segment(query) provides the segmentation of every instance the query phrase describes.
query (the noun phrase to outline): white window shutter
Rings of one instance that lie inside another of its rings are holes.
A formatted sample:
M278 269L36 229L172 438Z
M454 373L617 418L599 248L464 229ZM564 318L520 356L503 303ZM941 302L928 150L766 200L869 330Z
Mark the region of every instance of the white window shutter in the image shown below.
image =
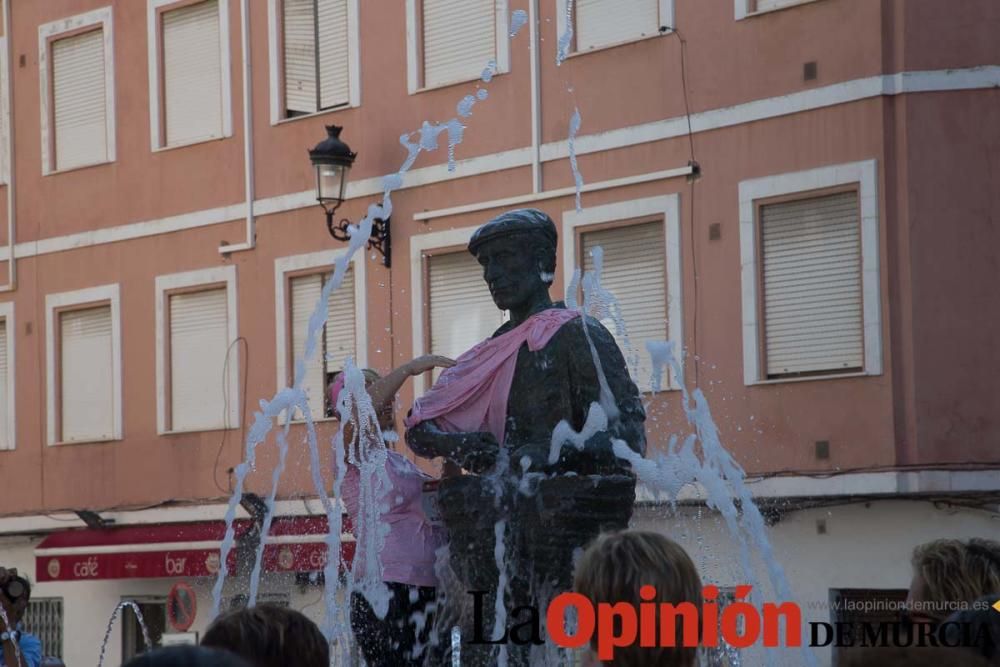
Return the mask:
M52 45L52 72L53 84L55 169L65 169L108 161L107 117L104 38L103 30L98 29L55 41Z
M6 320L0 320L0 450L13 449L14 443L10 442L8 425L11 416L8 412L10 364L13 360L8 360L7 350L8 344L8 333Z
M317 348L312 359L306 363L306 374L302 385L309 398L310 410L314 418L324 417L325 401L326 373L342 371L348 355L356 360L356 311L353 267L349 267L341 286L331 294L327 304L327 322L323 330L318 333ZM294 375L295 365L304 353L309 321L321 296L323 287L330 274L315 274L291 279L292 357L291 370ZM301 414L296 414L295 419L303 418Z
M287 111L306 113L311 113L317 111L317 97L316 90L317 80L315 0L283 0L284 75L285 81L285 104Z
M207 1L166 12L162 15L163 79L166 145L170 146L223 136L223 115L222 64L220 46L219 8L217 0Z
M169 311L171 431L191 431L221 428L226 425L224 393L227 381L223 376L229 343L228 301L226 287L196 292L174 294L169 297ZM229 406L240 399L236 396L228 396ZM238 363L234 352L229 364Z
M470 80L478 78L489 62L496 59L496 0L423 0L423 61L424 67L423 86L428 87Z
M660 26L659 15L659 0L576 0L575 15L575 26L576 50L581 51L628 41L657 34Z
M292 352L289 382L293 382L297 363L304 356L309 321L321 296L323 284L323 276L318 274L292 278L291 283ZM322 417L324 404L323 390L325 385L324 338L322 330L317 334L316 349L311 359L307 361L302 387L308 397L310 410L313 418ZM295 419L300 419L304 416L297 410Z
M483 279L482 268L470 253L462 251L428 257L429 291L430 352L455 359L475 345L490 337L503 322L503 312L498 310Z
M60 442L109 439L114 435L112 318L110 304L98 307L60 313L60 387L61 427Z
M340 288L332 293L328 302L328 317L325 336L327 370L331 372L342 370L348 356L353 357L357 363L356 346L355 288L353 266L346 273Z
M762 206L761 213L766 366L768 378L805 373L858 370L864 367L864 342L861 279L860 221L857 192L845 193Z
M591 251L598 246L603 249L602 287L617 298L631 349L626 349L624 338L618 335L613 318L601 321L615 337L637 384L644 390L648 390L652 371L652 363L646 348L646 342L667 340L666 254L664 226L662 220L604 230L582 233L583 271L593 271L594 263Z
M319 104L321 110L349 103L350 96L349 87L348 1L349 0L318 0L318 7L317 11L319 26L318 32L321 37L319 44L320 99Z

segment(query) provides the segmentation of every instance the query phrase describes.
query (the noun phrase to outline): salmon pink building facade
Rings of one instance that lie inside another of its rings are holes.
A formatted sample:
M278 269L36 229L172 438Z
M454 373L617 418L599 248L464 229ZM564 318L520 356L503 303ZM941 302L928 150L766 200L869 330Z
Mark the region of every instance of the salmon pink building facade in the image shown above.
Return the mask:
M338 218L357 223L391 186L391 264L375 249L354 254L345 282L330 298L319 354L302 369L319 438L323 483L330 489L332 421L324 386L348 359L383 372L421 353L459 355L503 323L465 246L475 227L509 207L540 207L561 230L553 295L574 297L574 269L594 269L593 249L603 247L602 284L617 296L629 338L619 337L647 406L649 447L666 452L671 435L687 433L680 386L702 388L726 446L743 467L771 527L776 556L798 597L832 603L806 612L815 620L841 619L833 602L855 596L895 600L908 584L912 546L937 537L989 536L1000 497L1000 308L997 300L1000 199L1000 6L989 0L949 3L932 0L591 0L568 11L564 0L3 0L0 234L0 565L19 567L37 580L35 622L67 665L95 663L107 616L121 599L138 599L169 635L163 600L174 581L190 581L200 595L194 633L206 628L222 518L259 402L291 384L314 306L344 244L328 234L307 152L336 124L356 156ZM290 453L278 492L281 526L267 542L267 598L321 615L322 521L301 414L288 414ZM723 561L731 546L696 488L674 508L641 491L634 523L670 533L702 557L703 576L725 587L741 583ZM248 490L267 495L279 453L272 438L258 448ZM668 340L682 351L681 367L656 381L645 343ZM108 664L136 650L135 628L127 622L113 632ZM399 395L400 415L434 378L424 376ZM821 665L836 654L820 648Z

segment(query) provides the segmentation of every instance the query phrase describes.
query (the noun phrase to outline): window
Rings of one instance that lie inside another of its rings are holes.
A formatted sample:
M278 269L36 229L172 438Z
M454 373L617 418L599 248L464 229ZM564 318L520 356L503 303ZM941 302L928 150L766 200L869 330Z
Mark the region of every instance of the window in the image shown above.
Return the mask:
M881 341L878 251L878 226L874 160L758 179L740 183L742 276L745 383L881 373Z
M814 2L816 0L735 0L735 16L737 20L758 14L782 9L808 3Z
M103 8L85 14L43 25L39 28L42 105L43 173L47 173L114 161L114 132L113 49L111 8Z
M666 258L664 228L662 221L656 221L615 227L601 231L583 232L581 236L582 260L580 264L585 272L595 269L592 251L601 246L603 254L602 286L616 297L622 322L627 330L619 333L613 317L601 321L615 337L635 378L643 384L653 375L652 363L646 351L646 342L667 340Z
M27 632L36 636L41 642L45 656L63 659L63 598L36 598L32 597L29 602L24 618L24 624Z
M875 626L884 623L898 623L905 608L909 590L903 589L829 589L830 621L836 624L850 624L853 637L865 637L864 624ZM839 664L839 650L834 643L832 659L834 664ZM907 637L904 632L902 637Z
M144 625L152 646L157 647L162 645L163 634L168 633L166 601L165 597L129 597L136 603L142 615ZM136 614L130 609L121 611L121 626L122 660L126 661L146 651L143 629Z
M0 451L16 449L15 408L14 404L15 398L14 368L15 364L14 344L13 304L9 302L0 304Z
M332 408L328 403L327 390L334 374L342 370L348 356L352 357L356 366L363 368L367 365L367 339L365 285L365 256L359 252L356 259L351 259L340 287L331 293L327 302L327 322L318 333L314 354L306 366L302 387L308 396L310 412L314 420L332 416ZM277 382L279 388L293 385L296 362L303 357L310 319L321 298L321 293L342 251L324 251L280 258L275 261L275 302ZM303 415L297 412L292 418L301 419Z
M357 365L355 321L356 317L354 279L353 270L349 268L340 287L332 292L327 302L327 321L318 333L316 350L306 365L302 386L308 396L311 415L315 418L333 416L333 407L329 403L327 390L334 374L342 370L348 357L352 357ZM323 286L330 279L330 273L299 276L290 279L292 350L290 369L293 376L297 361L304 356L310 319L322 295ZM287 382L292 383L295 379L290 376ZM300 412L295 418L303 418Z
M121 335L118 284L71 292L47 295L46 300L46 318L48 443L52 445L80 442L95 442L120 439L122 430L121 393Z
M160 433L200 431L239 427L240 421L238 378L240 374L239 363L241 352L237 346L235 266L156 277L158 429Z
M152 145L154 149L184 145L231 135L231 106L228 14L228 0L207 0L193 4L181 4L174 0L150 0L150 84Z
M497 73L509 72L508 5L507 0L407 0L409 68L408 74L409 92L479 79L491 62L495 63Z
M271 0L281 5L281 56L283 64L282 98L283 102L281 117L292 117L358 103L357 86L354 80L357 76L357 0ZM276 47L272 38L272 50Z
M565 284L570 286L576 267L588 272L594 268L592 252L597 246L603 249L602 287L614 296L619 304L624 331L619 332L613 318L606 318L603 322L618 342L634 380L641 391L652 391L653 365L645 343L656 341L674 341L676 357L681 358L683 337L680 256L680 206L678 194L608 204L564 213L562 237L577 241L564 244L561 262ZM672 369L664 369L660 386L665 389L679 389L680 383Z
M583 52L659 35L661 26L673 28L673 0L573 0L572 11L567 13L568 0L557 0L558 35L566 34L568 18L573 21L573 39L570 46L573 52Z
M767 205L760 207L765 361L767 378L777 378L812 373L859 371L863 368L864 356L859 209L857 191Z
M464 250L442 254L433 254L427 257L428 290L427 294L428 306L429 352L454 359L484 340L492 336L505 320L505 313L498 310L483 278L483 270L473 255Z

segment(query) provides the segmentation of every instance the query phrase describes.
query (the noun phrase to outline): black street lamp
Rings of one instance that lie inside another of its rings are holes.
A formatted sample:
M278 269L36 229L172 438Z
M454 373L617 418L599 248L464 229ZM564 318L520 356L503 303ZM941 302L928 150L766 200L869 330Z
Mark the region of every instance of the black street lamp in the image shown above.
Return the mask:
M344 218L338 223L333 222L335 211L344 202L349 172L357 155L339 138L343 127L332 125L326 126L327 137L308 152L316 173L317 199L326 214L328 231L334 239L345 242L350 240L348 229L354 223ZM368 240L368 248L377 250L383 257L383 264L387 267L391 267L391 249L390 220L373 220L371 236Z

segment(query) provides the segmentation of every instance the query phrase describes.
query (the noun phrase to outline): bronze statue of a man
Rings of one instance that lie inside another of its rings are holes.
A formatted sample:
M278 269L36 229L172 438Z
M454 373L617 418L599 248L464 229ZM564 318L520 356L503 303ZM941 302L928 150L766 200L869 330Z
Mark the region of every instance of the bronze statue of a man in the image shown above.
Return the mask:
M557 231L552 219L540 210L528 209L505 212L477 229L469 244L497 307L510 313L510 319L489 338L462 356L416 404L407 422L407 443L420 456L449 458L471 473L442 481L439 496L442 515L449 530L451 566L467 591L487 591L487 616L491 620L500 571L495 560L496 522L502 521L507 587L502 593L509 611L528 604L544 611L548 599L571 586L573 554L602 530L627 528L634 500L635 478L612 452L612 441L621 440L638 453L645 453L645 413L622 354L611 334L596 320L552 301L549 292L556 268ZM580 435L593 412L606 420L606 428ZM528 664L531 646L511 649L512 664ZM462 664L490 664L492 656L482 652L478 658L466 650ZM468 627L464 635L467 640L477 629ZM576 439L571 445L558 441Z

